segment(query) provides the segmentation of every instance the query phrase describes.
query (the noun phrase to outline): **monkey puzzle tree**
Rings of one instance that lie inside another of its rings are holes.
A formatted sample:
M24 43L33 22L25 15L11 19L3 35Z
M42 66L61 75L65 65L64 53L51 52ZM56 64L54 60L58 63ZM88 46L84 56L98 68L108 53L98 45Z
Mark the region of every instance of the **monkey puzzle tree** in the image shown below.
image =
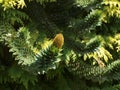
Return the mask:
M1 0L0 3L0 65L0 88L4 90L40 90L102 90L119 90L120 86L120 72L119 70L120 66L120 62L119 58L120 54L120 36L119 32L120 16L120 0L102 0L98 1L94 0L36 0Z

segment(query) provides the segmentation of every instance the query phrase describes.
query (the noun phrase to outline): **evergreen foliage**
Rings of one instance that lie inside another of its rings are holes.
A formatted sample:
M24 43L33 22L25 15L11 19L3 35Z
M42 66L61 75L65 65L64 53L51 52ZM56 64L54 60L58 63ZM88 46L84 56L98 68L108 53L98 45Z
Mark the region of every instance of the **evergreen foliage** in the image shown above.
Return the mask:
M102 0L98 1L94 0L36 0L0 0L0 62L0 89L3 90L120 90L120 70L120 27L120 0Z

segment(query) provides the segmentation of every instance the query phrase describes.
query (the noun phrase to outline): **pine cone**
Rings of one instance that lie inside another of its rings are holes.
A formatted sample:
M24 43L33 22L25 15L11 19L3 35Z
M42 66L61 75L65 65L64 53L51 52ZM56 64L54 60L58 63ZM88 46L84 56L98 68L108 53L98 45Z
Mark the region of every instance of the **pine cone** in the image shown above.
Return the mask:
M64 37L62 33L60 33L56 35L53 41L53 45L58 48L62 48L62 47L64 43Z

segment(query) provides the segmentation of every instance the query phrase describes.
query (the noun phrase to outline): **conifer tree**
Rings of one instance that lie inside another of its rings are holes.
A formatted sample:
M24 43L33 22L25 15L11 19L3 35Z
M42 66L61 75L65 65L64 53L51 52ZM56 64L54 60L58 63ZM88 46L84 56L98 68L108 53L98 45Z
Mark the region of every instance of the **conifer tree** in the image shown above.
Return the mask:
M120 72L119 70L120 66L120 33L119 29L120 21L120 0L84 0L0 0L0 62L0 89L3 90L120 90Z

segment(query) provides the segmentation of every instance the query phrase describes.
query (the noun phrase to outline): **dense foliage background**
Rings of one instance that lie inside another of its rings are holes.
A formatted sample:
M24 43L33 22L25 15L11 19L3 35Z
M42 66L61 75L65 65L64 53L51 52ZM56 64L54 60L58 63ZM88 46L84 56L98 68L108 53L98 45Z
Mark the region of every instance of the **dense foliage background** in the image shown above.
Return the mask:
M0 90L119 90L120 88L120 0L0 0Z

